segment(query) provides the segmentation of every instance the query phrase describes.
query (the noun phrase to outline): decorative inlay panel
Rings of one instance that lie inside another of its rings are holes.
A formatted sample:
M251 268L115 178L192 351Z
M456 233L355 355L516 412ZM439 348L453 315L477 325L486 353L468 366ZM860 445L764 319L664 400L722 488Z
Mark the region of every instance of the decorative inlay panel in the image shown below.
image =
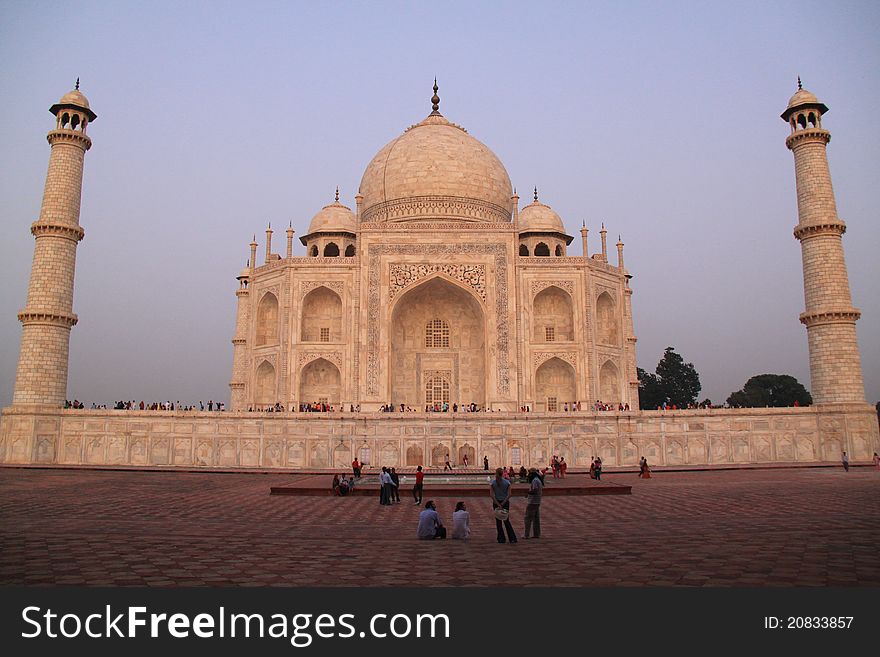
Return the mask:
M343 281L305 281L301 283L300 290L300 298L304 297L309 292L319 287L326 287L332 290L342 296L345 285Z
M536 368L548 360L555 357L567 362L577 369L577 352L535 352L533 355L533 366Z
M426 382L430 379L434 377L440 377L451 385L453 383L452 378L452 372L449 370L425 370L423 373L423 381Z
M447 244L441 245L419 244L392 244L371 246L369 251L367 303L368 307L367 346L367 395L376 397L379 393L380 284L381 278L380 257L384 255L427 255L440 260L453 260L462 255L473 254L494 255L496 347L498 392L505 396L510 393L510 377L508 363L510 332L508 324L508 285L506 247L501 244L486 243L482 244Z
M439 272L447 275L467 285L475 291L482 301L486 302L485 269L484 264L464 264L460 265L448 264L390 264L390 277L389 300L393 299L397 293L416 282L434 273Z
M571 295L573 295L574 287L574 283L569 280L560 281L548 280L531 281L531 294L534 298L536 294L550 286L555 286L566 291Z
M281 299L280 298L279 289L279 285L266 286L268 287L261 288L258 294L258 299L261 300L268 293L272 293L280 303Z
M298 356L298 369L300 369L309 362L322 358L331 362L338 367L341 373L342 367L342 355L340 351L328 352L321 352L313 351L311 352L300 352Z
M602 293L607 292L612 299L616 305L618 300L617 299L617 289L609 286L600 284L595 284L595 295L597 299Z

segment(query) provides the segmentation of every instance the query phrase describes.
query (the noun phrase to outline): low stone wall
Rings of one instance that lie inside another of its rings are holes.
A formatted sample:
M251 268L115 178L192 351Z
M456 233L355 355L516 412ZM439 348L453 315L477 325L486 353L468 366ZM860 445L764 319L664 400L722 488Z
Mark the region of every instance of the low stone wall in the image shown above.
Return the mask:
M402 413L320 414L79 410L5 408L0 419L0 463L11 463L121 466L244 467L297 469L348 468L355 454L373 465L442 465L446 454L459 466L467 452L471 465L479 465L486 454L491 464L546 466L552 453L562 456L573 466L585 466L598 454L606 466L633 465L644 455L652 465L714 465L756 463L840 461L842 450L849 452L851 461L868 460L880 449L877 414L869 404L842 404L819 407L772 409L724 409L671 411L537 414L507 413L442 414Z

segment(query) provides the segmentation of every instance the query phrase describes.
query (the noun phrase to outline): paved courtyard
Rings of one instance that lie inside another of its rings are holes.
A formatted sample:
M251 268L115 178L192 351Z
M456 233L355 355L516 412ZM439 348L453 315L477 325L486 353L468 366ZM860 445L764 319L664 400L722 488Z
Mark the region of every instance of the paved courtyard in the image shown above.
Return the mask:
M322 585L429 586L549 585L554 586L880 586L880 473L872 469L786 469L661 473L647 481L630 474L607 474L602 478L634 485L630 496L547 497L542 508L542 539L498 546L488 498L467 498L473 531L470 541L417 541L414 537L418 511L410 499L393 507L379 507L377 498L269 497L269 487L295 480L298 475L142 472L0 468L0 581L3 585L290 586ZM438 509L448 524L456 499L438 497ZM513 507L516 531L521 534L524 500L516 498Z

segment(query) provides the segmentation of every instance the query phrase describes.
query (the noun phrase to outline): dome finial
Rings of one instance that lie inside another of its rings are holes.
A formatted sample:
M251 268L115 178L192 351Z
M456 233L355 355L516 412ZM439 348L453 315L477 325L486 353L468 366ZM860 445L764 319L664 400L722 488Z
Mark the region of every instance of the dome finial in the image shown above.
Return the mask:
M337 185L335 193L335 202L339 202L339 188Z
M797 77L798 90L802 90L802 84L800 76Z
M536 186L535 185L534 192L534 201L537 202L538 200L538 191Z
M436 114L439 113L439 107L440 99L437 93L439 89L437 82L436 76L435 76L433 88L434 93L431 99L432 105L432 113Z
M77 77L75 85L75 90L79 90L80 84L80 79L81 78Z

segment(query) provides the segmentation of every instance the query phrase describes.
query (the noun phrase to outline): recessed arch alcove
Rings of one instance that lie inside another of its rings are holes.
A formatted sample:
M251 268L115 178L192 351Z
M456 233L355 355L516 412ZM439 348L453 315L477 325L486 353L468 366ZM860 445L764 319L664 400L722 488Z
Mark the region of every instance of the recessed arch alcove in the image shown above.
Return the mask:
M341 373L335 364L323 358L319 358L304 365L300 375L300 403L310 403L322 402L334 406L338 406L340 402L341 384Z
M538 408L547 411L558 411L563 410L565 404L577 401L576 382L576 376L575 371L571 364L557 357L553 357L541 364L535 372L535 386Z
M389 367L391 402L419 408L424 407L428 380L442 378L449 382L449 403L485 405L486 380L486 322L483 308L474 295L457 284L441 276L436 276L404 292L397 298L391 314Z

